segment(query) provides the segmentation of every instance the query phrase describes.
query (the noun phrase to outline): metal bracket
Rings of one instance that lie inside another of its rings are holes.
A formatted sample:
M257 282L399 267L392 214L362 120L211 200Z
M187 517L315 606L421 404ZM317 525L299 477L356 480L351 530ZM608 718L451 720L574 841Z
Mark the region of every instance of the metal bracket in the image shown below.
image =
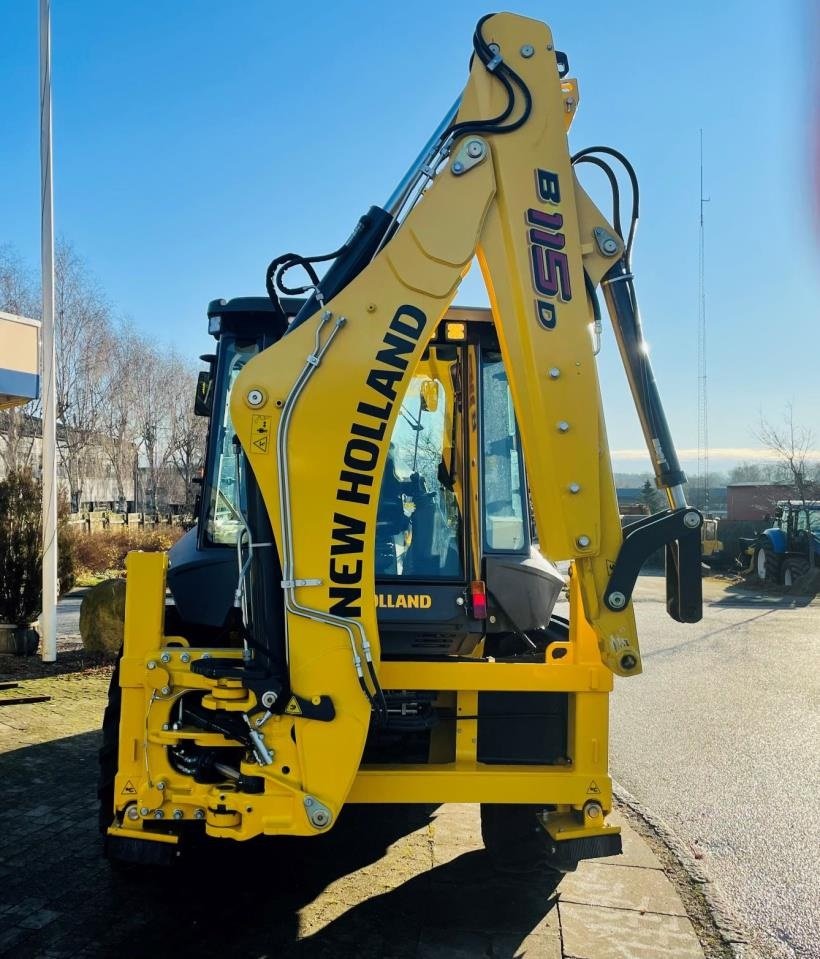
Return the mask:
M281 588L286 589L291 589L301 587L321 586L323 581L320 579L293 579L289 580L282 580L280 584Z
M619 251L619 244L616 238L604 228L596 227L593 232L595 240L600 252L605 256L610 257L616 255Z
M486 141L480 137L470 136L460 145L453 158L450 169L454 176L460 176L484 161L489 154L489 149Z
M318 800L311 796L306 796L304 800L305 811L311 824L318 829L326 829L331 823L333 818L330 809Z
M604 602L609 609L617 612L625 608L631 598L640 569L646 559L659 548L666 546L667 609L671 617L680 622L698 622L702 617L702 595L700 530L703 522L702 516L697 510L687 507L654 514L626 527L623 543L611 573L604 596Z

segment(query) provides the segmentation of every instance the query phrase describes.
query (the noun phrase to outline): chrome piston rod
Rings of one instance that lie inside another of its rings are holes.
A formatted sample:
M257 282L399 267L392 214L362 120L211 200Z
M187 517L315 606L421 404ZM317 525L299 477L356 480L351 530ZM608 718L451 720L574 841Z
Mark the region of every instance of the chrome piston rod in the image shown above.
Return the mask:
M385 211L394 217L400 212L419 177L440 150L445 132L454 120L460 107L461 97L459 96L445 115L438 126L396 187L383 207Z

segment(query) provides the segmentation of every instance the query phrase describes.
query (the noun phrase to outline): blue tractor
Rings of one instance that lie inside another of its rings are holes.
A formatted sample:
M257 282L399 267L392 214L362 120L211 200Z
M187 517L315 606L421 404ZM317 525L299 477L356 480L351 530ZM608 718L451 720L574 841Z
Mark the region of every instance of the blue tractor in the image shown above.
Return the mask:
M752 544L752 561L751 568L759 581L790 586L813 567L820 567L820 501L786 500L777 503L775 525L759 534Z

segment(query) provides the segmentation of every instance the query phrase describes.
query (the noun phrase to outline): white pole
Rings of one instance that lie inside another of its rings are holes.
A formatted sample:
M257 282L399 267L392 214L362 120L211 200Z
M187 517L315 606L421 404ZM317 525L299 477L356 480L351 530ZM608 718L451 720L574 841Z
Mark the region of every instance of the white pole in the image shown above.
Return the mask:
M51 54L50 0L40 0L39 24L40 40L41 191L42 331L42 396L43 530L42 604L41 628L42 640L42 661L56 662L57 545L56 419L55 347L54 334L54 248L52 175Z

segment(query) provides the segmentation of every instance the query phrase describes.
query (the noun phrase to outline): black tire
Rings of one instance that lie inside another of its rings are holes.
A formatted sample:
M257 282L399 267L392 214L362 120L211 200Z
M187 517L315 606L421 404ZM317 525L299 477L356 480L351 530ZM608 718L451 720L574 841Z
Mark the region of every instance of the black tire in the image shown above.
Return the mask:
M804 575L809 572L810 566L808 559L801 557L788 557L783 564L783 582L785 586L790 587L794 585L795 581Z
M766 543L757 545L755 550L753 567L755 575L758 581L776 585L781 582L781 573L782 557L778 556L770 544Z
M521 874L545 871L552 874L557 884L566 868L556 869L552 857L554 847L549 835L537 819L537 814L543 807L532 805L482 803L481 808L481 832L487 854L494 869L498 872L506 874Z
M102 730L102 742L98 755L99 770L97 795L99 803L98 812L99 831L105 841L108 827L114 822L114 795L115 779L118 767L119 728L122 697L119 683L120 663L119 657L111 678L108 693L108 699L103 719Z

